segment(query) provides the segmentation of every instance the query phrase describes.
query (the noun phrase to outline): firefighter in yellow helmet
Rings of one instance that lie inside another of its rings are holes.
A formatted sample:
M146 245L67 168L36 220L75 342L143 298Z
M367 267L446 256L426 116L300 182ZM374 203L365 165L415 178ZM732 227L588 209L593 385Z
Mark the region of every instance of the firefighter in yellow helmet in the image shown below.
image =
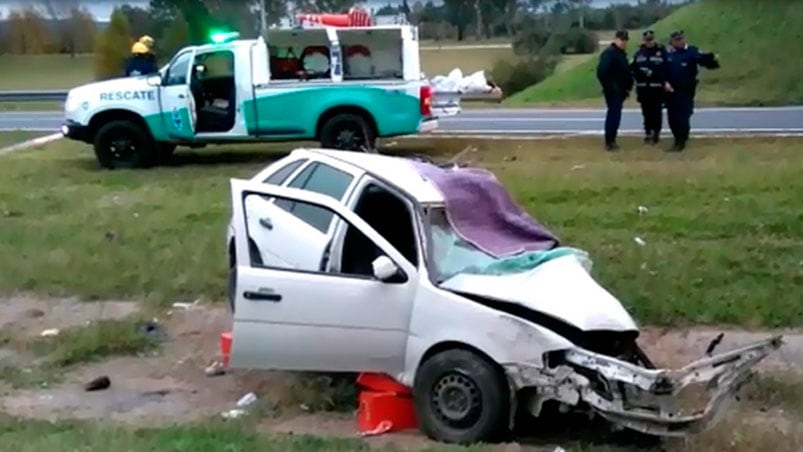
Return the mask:
M151 51L146 44L139 42L134 43L131 49L132 56L129 59L126 65L125 74L128 77L152 74L158 72L158 68L154 59L151 55Z

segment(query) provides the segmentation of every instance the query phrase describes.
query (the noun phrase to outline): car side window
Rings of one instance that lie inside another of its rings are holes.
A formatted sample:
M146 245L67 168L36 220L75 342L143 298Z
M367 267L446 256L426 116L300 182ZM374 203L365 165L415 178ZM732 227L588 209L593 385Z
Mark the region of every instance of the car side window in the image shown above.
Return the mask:
M192 53L190 52L185 52L177 57L170 66L167 72L164 85L166 86L183 85L188 83L187 79Z
M313 163L303 170L290 182L289 187L303 189L330 196L338 200L342 198L352 181L353 176L334 167L321 163ZM333 217L331 212L311 204L301 204L286 200L277 200L276 205L291 213L322 232L326 232Z
M275 185L279 185L283 184L288 177L298 168L308 160L306 159L300 159L292 162L286 165L279 169L264 180L263 183L268 184Z

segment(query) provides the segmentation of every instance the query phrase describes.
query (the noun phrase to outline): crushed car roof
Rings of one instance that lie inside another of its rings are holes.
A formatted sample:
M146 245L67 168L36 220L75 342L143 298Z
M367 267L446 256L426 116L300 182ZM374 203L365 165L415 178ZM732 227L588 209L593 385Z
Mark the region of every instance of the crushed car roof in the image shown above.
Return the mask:
M422 176L409 159L398 157L360 152L320 149L312 149L305 148L293 150L293 154L300 153L310 153L323 155L329 158L336 159L361 169L404 191L416 201L422 204L441 204L445 201L442 193L436 188L434 184Z

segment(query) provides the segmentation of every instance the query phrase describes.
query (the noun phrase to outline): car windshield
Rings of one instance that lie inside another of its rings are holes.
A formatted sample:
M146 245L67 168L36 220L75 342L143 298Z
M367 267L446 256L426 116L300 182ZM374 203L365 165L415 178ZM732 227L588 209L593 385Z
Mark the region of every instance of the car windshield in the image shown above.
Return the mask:
M484 268L500 260L486 253L460 237L452 227L447 218L445 208L440 207L429 209L429 231L431 247L430 254L430 271L437 282L441 282L459 273L473 270L479 268Z

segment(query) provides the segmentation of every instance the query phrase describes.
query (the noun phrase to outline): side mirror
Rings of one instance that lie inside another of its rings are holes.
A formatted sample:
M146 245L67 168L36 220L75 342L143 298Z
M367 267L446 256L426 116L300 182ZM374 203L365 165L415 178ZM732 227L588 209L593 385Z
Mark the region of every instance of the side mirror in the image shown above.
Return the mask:
M389 280L399 273L399 269L393 261L388 257L383 255L376 258L372 263L373 274L375 278L383 282Z
M156 74L158 75L151 75L147 77L146 82L148 85L153 86L160 86L162 80L161 75Z

